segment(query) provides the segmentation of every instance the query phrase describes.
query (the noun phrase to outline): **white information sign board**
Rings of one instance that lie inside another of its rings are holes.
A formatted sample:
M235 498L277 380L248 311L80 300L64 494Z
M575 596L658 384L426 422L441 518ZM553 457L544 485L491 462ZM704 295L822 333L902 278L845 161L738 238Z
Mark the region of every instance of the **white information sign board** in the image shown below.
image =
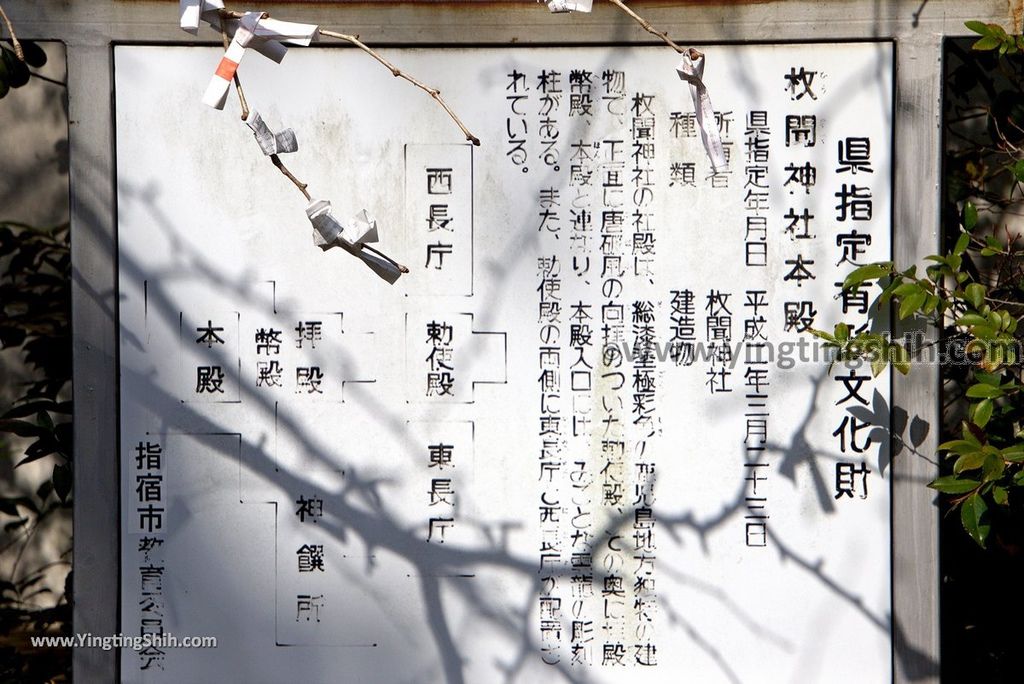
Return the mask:
M122 630L160 640L120 657L124 682L882 682L891 679L888 375L828 363L806 330L842 321L865 326L870 295L840 291L839 282L857 264L890 259L893 50L890 43L708 46L705 75L730 167L713 175L675 55L665 47L392 49L388 58L440 90L483 144L468 146L440 107L356 50L293 49L281 65L250 55L239 72L249 101L272 130L295 129L299 150L280 158L343 221L365 208L378 220L380 248L411 269L391 286L346 252L315 247L302 195L263 155L232 100L219 112L199 102L221 50L123 45L115 49L121 395ZM216 649L180 648L189 636L216 636Z

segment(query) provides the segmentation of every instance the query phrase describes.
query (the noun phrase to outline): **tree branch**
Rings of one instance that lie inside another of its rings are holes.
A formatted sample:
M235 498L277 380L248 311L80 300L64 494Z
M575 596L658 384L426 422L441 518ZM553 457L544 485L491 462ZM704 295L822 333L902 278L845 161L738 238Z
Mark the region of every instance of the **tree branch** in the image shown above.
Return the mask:
M279 155L273 153L270 158L275 167L277 167L303 194L307 201L311 201L311 196L307 190L307 184L301 182L290 172L280 159Z
M66 88L67 84L65 82L54 79L30 70L29 72L31 77L39 79L46 82Z
M468 133L459 120L439 97L438 91L427 88L417 81L403 74L377 55L371 50L356 39L352 38L358 45L375 56L395 73L424 89L438 100L445 109L467 134L467 139L471 139L479 146L479 141ZM303 195L307 201L312 201L311 194L307 191L308 184L301 181L288 169L277 154L270 154L270 159L273 164ZM395 266L403 273L409 273L409 269L385 254L368 245L361 243L353 246L353 251L365 250L381 258ZM250 112L237 71L232 78L238 95L241 112L241 119L246 121ZM222 40L226 50L231 43L226 31L222 27ZM240 14L222 9L222 14L229 16L235 16ZM344 34L333 34L339 36Z
M439 89L428 86L417 79L405 73L374 50L362 42L355 36L321 28L319 34L345 41L357 47L371 56L388 69L393 76L401 78L424 91L434 99L454 121L468 140L476 146L480 146L480 140L472 134L441 96ZM221 17L241 18L244 13L228 10L220 10ZM270 14L264 13L265 18Z
M13 25L3 8L0 4L0 15L10 35L11 42L13 46L16 55L21 62L25 62L24 52L22 47L16 36Z
M693 48L684 49L668 37L667 33L656 28L648 21L634 12L620 0L608 0L641 25L642 28L653 35L655 35L680 54L687 52L692 60L699 59L702 55L700 52Z
M378 53L360 41L358 37L329 30L322 29L318 32L324 35L346 41L354 45L371 56L392 72L395 77L401 78L429 94L448 114L458 126L468 141L472 142L476 146L480 146L480 140L470 132L441 96L438 89L428 86L411 76L403 72Z

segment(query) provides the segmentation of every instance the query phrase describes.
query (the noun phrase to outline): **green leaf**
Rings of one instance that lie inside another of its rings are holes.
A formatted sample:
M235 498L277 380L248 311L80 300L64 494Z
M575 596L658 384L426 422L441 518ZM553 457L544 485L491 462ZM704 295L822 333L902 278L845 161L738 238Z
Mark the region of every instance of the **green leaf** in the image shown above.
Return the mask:
M981 483L975 480L963 478L959 478L953 475L938 477L926 486L945 494L957 495L966 493L974 490L979 487Z
M21 437L37 437L44 434L45 430L37 425L24 420L4 419L0 419L0 432L9 432Z
M989 454L986 458L982 467L983 473L983 482L991 482L999 479L1003 474L1005 470L1005 463L1000 455L996 454Z
M37 68L44 66L47 61L47 55L35 42L22 40L21 42L26 62L29 66Z
M15 464L16 468L21 466L38 460L55 453L55 450L51 448L47 445L43 444L43 448L26 450L27 455ZM40 446L40 442L36 442L33 446Z
M15 405L2 415L3 418L20 418L39 413L41 411L51 411L62 412L61 405L49 400L35 401Z
M991 50L996 48L1002 46L1002 41L997 37L989 35L982 38L977 41L972 45L972 49L982 51Z
M900 285L900 279L893 279L883 290L881 295L879 297L879 307L887 303L892 297L895 291Z
M986 540L990 530L990 525L982 519L987 515L987 505L979 494L975 493L968 497L961 507L961 520L964 528L974 541L984 548Z
M921 286L915 282L908 282L900 285L894 289L893 294L897 296L904 297L922 291Z
M995 373L987 373L976 371L974 375L975 380L993 386L999 386L1001 381L1001 374Z
M1005 506L1008 504L1008 490L1002 486L995 486L992 490L993 499L997 505Z
M962 316L956 320L956 324L962 326L984 325L988 323L988 319L985 317L975 313L969 313Z
M52 431L54 427L54 423L48 413L44 411L40 411L37 415L37 424L41 427L49 431Z
M871 362L871 368L873 377L876 377L883 372L888 362L888 358L884 351L875 355Z
M986 437L984 433L976 428L966 421L961 422L963 440L973 444L980 448L982 447L982 443L980 440Z
M974 412L974 416L973 420L974 424L981 428L985 427L989 421L992 415L994 409L994 405L991 399L984 399L976 405Z
M899 317L901 320L906 318L913 313L917 311L920 306L924 303L926 296L925 292L919 291L908 296L902 299L899 309Z
M984 22L973 20L965 22L965 26L972 31L983 36L990 34L990 31Z
M976 309L980 309L984 303L986 292L986 288L982 285L978 283L970 283L965 289L965 297L972 305Z
M1011 168L1013 174L1017 181L1024 181L1024 160L1017 160ZM994 245L989 244L990 248Z
M971 327L971 331L979 340L991 340L995 338L996 333L996 329L992 326L986 323L987 324L976 325Z
M970 239L970 233L964 232L959 237L952 253L955 255L962 255L966 250L969 245ZM958 270L959 266L953 269Z
M967 231L971 231L977 225L978 219L978 211L974 204L968 200L965 204L963 214L963 223L964 227Z
M953 440L939 445L938 448L939 451L948 451L953 453L962 454L970 453L978 450L980 445L964 440Z
M990 399L1002 396L1003 392L1000 388L987 384L979 383L968 388L966 395L971 398L975 398Z
M954 474L958 475L966 471L974 470L982 467L986 460L987 456L982 452L977 451L960 456L954 464L953 469Z
M893 343L889 346L891 351L890 356L891 362L894 368L903 375L907 375L911 367L910 356L906 349L897 343Z
M1000 314L1002 318L1002 322L1001 329L1007 332L1012 332L1010 328L1014 328L1014 324L1016 320L1010 312L1005 310L1001 310Z
M881 262L883 263L870 264L859 267L850 273L845 279L843 283L843 289L849 289L861 284L866 281L877 279L892 273L892 262Z
M72 473L70 465L66 464L60 464L54 466L52 477L54 490L61 502L66 502L72 487Z
M812 328L808 328L808 332L809 332L814 336L832 343L838 343L834 335L818 330Z
M1016 445L1003 449L1000 453L1003 459L1010 462L1019 462L1024 461L1024 445Z
M13 52L6 50L0 50L5 61L6 61L7 73L6 80L11 88L19 88L27 84L31 76L26 64L22 62L14 56Z
M982 368L988 371L993 371L1007 362L1006 351L1004 344L996 344L989 347L986 351L986 355L981 364Z

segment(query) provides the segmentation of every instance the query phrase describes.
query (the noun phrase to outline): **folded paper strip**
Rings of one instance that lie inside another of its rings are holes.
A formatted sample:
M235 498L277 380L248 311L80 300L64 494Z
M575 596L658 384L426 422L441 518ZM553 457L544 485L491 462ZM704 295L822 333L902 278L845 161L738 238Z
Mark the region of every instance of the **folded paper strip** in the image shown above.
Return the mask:
M267 17L262 19L252 32L252 36L246 39L247 47L278 63L282 61L287 51L285 43L294 45L307 46L317 37L318 25L283 21ZM180 0L180 27L193 35L197 34L200 23L204 22L217 32L224 32L232 41L242 25L240 19L233 17L222 17L220 12L224 7L222 0Z
M705 61L704 55L691 48L688 52L684 53L676 70L680 78L688 83L693 101L696 120L701 132L703 142L715 173L725 171L727 167L724 150L710 97L703 81Z
M328 200L314 200L306 207L306 213L313 227L314 244L325 251L334 247L342 248L362 261L381 278L393 285L403 273L397 265L368 251L364 245L378 242L379 238L376 220L363 209L350 219L346 228L333 216L331 204Z
M577 11L590 13L592 9L592 4L593 0L548 0L547 5L551 13L561 13Z
M179 22L182 29L194 35L198 33L201 21L209 22L211 17L217 15L218 10L225 9L222 0L180 0L179 11Z
M265 123L259 113L251 109L245 121L246 125L252 130L256 140L265 155L271 155L295 152L298 148L297 140L293 129L287 128L275 134Z
M231 82L251 40L256 26L262 17L262 13L254 12L247 12L241 20L238 29L235 33L229 46L225 52L202 98L204 104L217 109L224 109Z

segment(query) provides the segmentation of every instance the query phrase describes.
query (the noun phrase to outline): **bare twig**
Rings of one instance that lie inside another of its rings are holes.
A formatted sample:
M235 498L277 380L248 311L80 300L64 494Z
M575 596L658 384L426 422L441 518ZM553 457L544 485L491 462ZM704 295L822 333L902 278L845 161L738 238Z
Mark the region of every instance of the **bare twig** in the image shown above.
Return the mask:
M427 93L439 104L458 126L468 140L477 146L481 145L479 139L470 132L441 96L439 89L428 86L417 79L406 74L375 51L360 41L358 37L333 31L320 29L320 34L348 42L370 55L388 69L396 77L402 78ZM291 173L276 153L269 156L275 167L298 188L308 202L312 200L307 184L302 182ZM354 253L364 250L388 262L404 273L409 273L409 269L385 254L367 244L359 243L348 250ZM242 119L247 120L250 111L236 70L233 79L239 99ZM242 18L244 13L228 10L219 10L222 18ZM222 40L226 51L230 44L226 30L222 28ZM264 18L270 17L268 13L263 13Z
M54 79L30 70L30 76L55 85L67 88L67 84L65 82Z
M1017 301L1013 301L996 298L990 296L986 296L984 300L999 304L1011 306L1020 306L1021 302Z
M21 62L25 62L24 52L22 47L16 36L12 23L0 4L0 15L10 35L11 42L13 46L16 55Z
M480 140L472 134L441 96L439 89L428 86L417 79L405 73L374 50L362 42L355 36L321 28L319 34L345 41L357 47L371 56L383 65L395 76L403 79L427 93L439 104L458 126L468 141L472 142L476 146L480 146ZM240 18L245 15L240 12L228 10L220 10L220 15L225 18ZM265 18L271 15L263 13Z
M37 517L36 523L24 538L24 542L18 552L12 567L10 577L10 583L16 583L18 568L25 552L30 542L40 527L40 522ZM18 589L19 599L20 601L20 589Z
M275 167L277 167L302 193L305 197L307 201L311 201L311 196L307 190L307 184L301 182L290 172L280 159L280 157L276 154L271 154L270 158Z
M310 194L307 190L307 185L296 178L286 167L277 154L272 154L270 158L272 162L299 190L308 201L313 200ZM364 243L359 243L354 245L349 251L355 253L361 250L365 250L381 258L395 266L401 273L409 273L409 269L382 252Z
M240 115L243 121L247 119L249 115L249 110L245 96L237 72L236 72L233 77L234 82L239 99L241 112Z
M448 114L458 126L468 141L472 142L476 146L480 146L480 140L470 132L459 118L442 98L438 89L426 85L415 78L403 72L378 53L363 43L355 36L329 30L321 29L320 34L332 37L351 43L371 56L392 72L394 76L405 80L429 94Z
M916 29L919 25L920 17L924 10L929 0L922 0L917 10L912 13L912 27Z
M685 49L670 39L666 33L655 28L645 19L634 12L620 0L608 0L611 2L641 25L644 30L658 37L680 54L688 51L691 59L695 60L702 56L701 53L693 48Z

